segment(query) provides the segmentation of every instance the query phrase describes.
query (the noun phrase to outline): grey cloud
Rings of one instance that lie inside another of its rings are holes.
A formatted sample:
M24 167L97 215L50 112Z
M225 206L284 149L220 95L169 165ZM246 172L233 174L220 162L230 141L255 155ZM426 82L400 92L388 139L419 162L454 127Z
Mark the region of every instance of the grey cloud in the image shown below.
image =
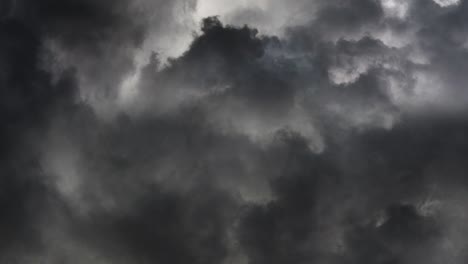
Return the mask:
M135 62L138 52L146 52L154 39L181 29L174 10L185 3L189 18L197 5L189 1L46 1L10 1L0 4L0 119L3 125L0 135L0 202L1 216L0 262L23 263L311 263L464 263L466 259L466 187L467 122L465 108L451 105L465 102L465 1L445 7L432 1L416 1L404 6L404 14L391 13L381 0L294 2L281 13L282 1L268 1L252 10L249 5L221 17L206 17L183 54L167 59L155 49L147 64ZM270 35L261 30L270 19L265 9L281 15L297 8L301 19L285 24L282 34ZM112 106L124 81L133 73L132 94L123 108ZM259 30L239 22L246 18L252 23L261 23ZM90 100L86 95L105 92L102 99ZM102 108L111 113L103 119Z

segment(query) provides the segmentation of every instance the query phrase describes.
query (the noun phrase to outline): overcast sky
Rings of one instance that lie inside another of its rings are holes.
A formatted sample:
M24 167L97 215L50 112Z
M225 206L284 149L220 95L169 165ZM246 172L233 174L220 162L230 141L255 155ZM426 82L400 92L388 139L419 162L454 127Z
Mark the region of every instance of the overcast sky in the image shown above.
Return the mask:
M307 264L465 264L468 258L468 1L460 0L17 0L0 0L0 264Z

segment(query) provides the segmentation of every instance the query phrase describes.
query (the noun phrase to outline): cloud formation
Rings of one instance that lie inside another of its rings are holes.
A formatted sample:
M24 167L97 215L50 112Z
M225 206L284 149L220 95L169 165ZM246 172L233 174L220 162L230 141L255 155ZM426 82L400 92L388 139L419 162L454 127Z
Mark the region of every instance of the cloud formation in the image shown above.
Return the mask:
M0 2L0 193L0 263L125 263L214 263L237 264L290 263L465 263L468 229L466 225L468 130L466 79L468 44L467 1L332 0L326 1L247 1L227 6L207 0L150 1L14 0Z

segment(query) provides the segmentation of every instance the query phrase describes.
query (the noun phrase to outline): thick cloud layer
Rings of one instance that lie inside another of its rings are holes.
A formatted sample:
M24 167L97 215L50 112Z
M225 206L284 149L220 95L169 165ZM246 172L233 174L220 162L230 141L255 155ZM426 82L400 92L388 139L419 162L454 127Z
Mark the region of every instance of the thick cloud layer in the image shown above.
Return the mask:
M201 263L205 264L322 263L465 263L468 257L467 220L468 182L466 178L468 149L468 94L465 87L468 49L467 1L332 0L326 1L240 1L236 4L199 0L158 1L6 0L0 2L0 216L0 263L122 263Z

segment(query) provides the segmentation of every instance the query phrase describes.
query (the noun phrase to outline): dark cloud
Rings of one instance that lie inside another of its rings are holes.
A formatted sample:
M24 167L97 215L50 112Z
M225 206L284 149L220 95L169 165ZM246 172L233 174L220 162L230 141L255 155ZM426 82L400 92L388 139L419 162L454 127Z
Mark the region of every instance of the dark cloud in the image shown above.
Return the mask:
M423 122L406 120L391 131L378 130L361 133L340 144L329 146L323 154L317 155L309 152L303 140L286 139L287 149L281 149L288 153L285 162L278 164L279 178L271 182L275 199L266 205L249 206L240 226L239 238L252 263L282 263L287 262L304 263L317 261L327 263L409 263L422 259L430 263L454 257L446 255L446 248L440 248L442 241L454 239L445 230L446 221L436 212L430 212L425 203L426 199L450 199L449 189L456 185L466 186L458 173L464 171L463 165L453 158L465 150L466 141L457 135L466 129L465 120L434 120L429 124L427 119ZM448 171L444 175L430 173L437 170L434 165Z
M209 188L204 187L181 195L161 192L155 189L147 196L142 197L141 201L137 201L137 206L124 214L108 215L98 215L85 223L84 230L90 232L89 238L99 240L105 248L109 245L116 244L123 252L127 251L134 256L136 260L179 263L220 263L225 259L228 253L228 241L227 236L230 228L233 209L229 198L225 194L213 191ZM111 256L116 253L110 252Z
M158 98L166 93L157 89L176 89L182 93L191 94L213 94L219 91L220 95L238 97L250 101L252 105L263 106L291 103L294 89L291 85L294 75L294 65L285 60L273 60L265 56L266 48L271 45L279 45L278 39L259 36L257 31L246 26L241 28L225 26L215 17L204 19L202 29L202 34L193 41L188 51L179 58L169 61L169 65L158 73L153 69L148 69L143 77L146 86L144 91ZM162 84L162 86L155 86L155 84ZM152 67L151 63L148 67Z
M124 1L77 1L73 0L67 1L58 1L52 0L36 1L20 0L18 1L6 1L5 5L9 7L9 17L17 19L37 30L46 34L51 38L58 39L69 48L78 47L82 47L97 48L96 45L104 41L112 39L118 39L121 41L129 41L136 44L142 41L145 26L142 20L142 17L138 18L136 11L132 2Z
M56 111L61 111L71 108L75 103L73 97L75 89L73 72L68 72L53 84L51 75L39 68L39 61L40 39L37 33L27 26L15 20L5 19L0 21L0 39L1 75L0 80L1 100L0 120L2 124L2 129L0 133L1 180L0 203L2 214L0 224L3 235L0 243L1 259L5 262L20 255L22 250L34 252L40 245L40 231L37 225L41 220L43 210L45 210L48 197L47 188L40 179L42 175L37 148L43 134L43 129L47 126L51 114Z
M331 1L331 3L325 5L319 13L315 22L318 28L324 27L321 32L327 33L327 31L336 31L347 32L360 31L364 27L368 27L379 23L383 16L383 11L379 1L371 0L367 0L363 1Z
M190 12L197 9L193 1L17 1L0 2L0 173L0 262L10 263L274 263L466 263L467 166L465 160L468 150L465 80L466 35L466 0L449 6L431 1L316 1L313 5L298 1L286 7L275 1L235 10L228 18L237 25L241 18L261 22L264 29L269 17L265 10L272 10L279 15L299 5L298 20L278 36L264 34L252 25L236 26L223 23L222 17L204 18L185 52L173 59L155 49L145 65L135 54L148 52L149 41L177 33L175 10L180 3Z

